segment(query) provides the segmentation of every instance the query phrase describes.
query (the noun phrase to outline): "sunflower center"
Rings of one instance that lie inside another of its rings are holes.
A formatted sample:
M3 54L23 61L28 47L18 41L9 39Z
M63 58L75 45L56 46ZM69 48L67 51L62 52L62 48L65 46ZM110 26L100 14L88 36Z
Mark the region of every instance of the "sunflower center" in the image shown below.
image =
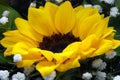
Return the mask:
M79 38L75 38L71 33L69 33L64 35L60 34L55 34L50 37L44 37L42 42L39 44L39 48L46 50L47 50L51 51L55 53L62 52L62 50L66 48L69 44L76 41L80 41L80 39Z

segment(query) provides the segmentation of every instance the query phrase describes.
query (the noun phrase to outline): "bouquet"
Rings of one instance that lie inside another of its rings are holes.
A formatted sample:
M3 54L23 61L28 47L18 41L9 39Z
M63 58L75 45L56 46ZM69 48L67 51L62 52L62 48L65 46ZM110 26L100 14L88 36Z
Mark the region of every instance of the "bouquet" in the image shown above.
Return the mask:
M0 80L120 80L120 40L120 14L119 12L120 8L119 3L120 5L120 0L9 0L2 0L0 3L0 61Z

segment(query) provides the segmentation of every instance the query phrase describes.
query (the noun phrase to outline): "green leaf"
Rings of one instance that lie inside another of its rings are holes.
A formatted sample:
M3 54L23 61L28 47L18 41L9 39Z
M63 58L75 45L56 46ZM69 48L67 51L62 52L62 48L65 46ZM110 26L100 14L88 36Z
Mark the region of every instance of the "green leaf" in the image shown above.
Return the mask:
M120 9L120 0L115 0L115 6L118 7L119 11Z
M109 22L109 26L114 26L114 27L116 31L115 39L120 40L120 22L119 24L120 20L120 15L115 18L111 17ZM114 49L117 51L119 57L120 55L120 47L116 48L118 49Z
M21 17L20 14L8 5L1 3L0 4L0 19L2 16L3 11L7 10L11 12L10 13L8 16L8 22L4 25L0 24L0 40L4 37L3 34L4 32L8 30L12 30L16 29L14 21L17 17ZM8 63L11 64L15 64L13 63L12 62L12 58L10 57L4 57L3 53L4 53L5 48L3 48L0 44L0 63L4 63L4 64Z
M6 64L6 63L15 65L15 64L12 60L12 56L6 57L4 57L3 52L3 50L0 50L0 64L3 63L1 64Z
M120 18L120 14L119 16L115 17L117 18L111 17L109 22L109 26L113 26L115 28L116 32L115 38L118 39L120 39L120 22L119 24Z
M100 4L100 1L98 0L91 0L93 4Z
M116 51L118 56L120 56L120 47L116 48L115 51Z
M2 16L2 14L4 10L6 10L10 11L10 13L8 17L9 22L5 25L0 26L0 29L2 27L6 29L11 29L9 30L14 29L16 29L14 21L17 17L21 17L20 14L8 5L1 3L0 4L0 19Z

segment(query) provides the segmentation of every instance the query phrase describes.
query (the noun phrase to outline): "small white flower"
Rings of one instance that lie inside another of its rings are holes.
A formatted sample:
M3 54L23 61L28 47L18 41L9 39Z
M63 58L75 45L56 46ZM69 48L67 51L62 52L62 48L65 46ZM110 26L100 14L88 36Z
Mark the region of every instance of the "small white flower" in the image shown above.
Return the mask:
M59 3L60 3L64 0L55 0Z
M27 76L28 75L34 70L34 67L26 67L24 68L24 72Z
M100 0L102 3L102 1L108 4L114 5L112 4L114 4L114 0Z
M110 8L110 16L113 17L118 17L116 16L120 14L118 8L117 7L114 7Z
M13 57L13 61L15 62L19 62L22 61L22 57L21 54L15 54Z
M87 72L82 75L82 79L86 80L90 80L92 78L92 74L88 72Z
M84 4L84 8L92 7L92 5L90 4Z
M7 17L10 13L10 11L6 10L2 13L2 17L3 16Z
M97 59L92 62L92 67L97 69L97 67L98 69L103 61L102 59Z
M35 2L31 2L29 7L36 7L36 3Z
M102 13L102 7L99 5L94 5L93 8L98 8L99 12Z
M94 8L98 8L99 12L102 12L102 7L100 5L96 5L92 6L91 4L84 4L84 8L90 8L88 7Z
M19 72L18 71L16 75L15 73L12 77L12 80L25 80L25 75L23 73Z
M92 67L97 69L100 70L104 70L105 69L107 65L105 61L104 63L102 59L97 59L92 62Z
M56 71L53 71L51 74L43 77L44 79L45 80L54 80L54 79L56 76Z
M8 77L9 77L9 73L8 70L0 70L0 80L9 80Z
M105 55L106 55L106 58L110 59L114 58L117 54L117 52L112 50L108 51Z
M100 70L104 70L105 69L107 65L106 62L102 62L98 69Z
M8 22L8 18L4 16L1 18L0 19L0 23L4 25Z
M120 80L120 75L118 75L114 77L113 80Z
M96 80L105 80L106 76L106 73L104 72L98 71L96 74Z

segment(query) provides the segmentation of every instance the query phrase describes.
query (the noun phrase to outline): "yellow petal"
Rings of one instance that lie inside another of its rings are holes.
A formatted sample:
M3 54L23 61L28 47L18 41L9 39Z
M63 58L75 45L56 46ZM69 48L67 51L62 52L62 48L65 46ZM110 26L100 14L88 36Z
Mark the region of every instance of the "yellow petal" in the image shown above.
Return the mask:
M8 56L12 55L12 49L14 48L10 47L5 50L4 55L5 57Z
M58 33L55 27L54 23L55 15L58 9L58 6L50 2L46 2L44 9L45 12L47 17L49 17L47 19L51 28L52 29L54 33Z
M56 11L55 20L55 26L57 29L61 34L65 34L71 31L74 26L75 22L75 15L74 10L71 5L70 2L66 1L65 3L61 4L57 12Z
M86 51L82 51L82 49L79 54L82 60L86 59L87 58L91 57L91 56L94 52L96 49L95 48L91 48Z
M111 48L112 50L113 44L113 42L109 40L102 40L99 45L99 47L93 54L92 56L91 54L92 57L100 55L106 53L104 52L108 52Z
M63 50L63 52L70 51L76 52L78 49L81 43L82 42L74 42L70 44Z
M92 28L88 34L88 35L95 34L96 34L97 37L101 37L104 32L107 28L108 23L109 19L109 17L103 19L97 23L96 24L96 25L92 27Z
M113 39L115 37L113 35L115 31L113 27L109 27L104 31L103 36L103 38L110 39L110 38Z
M41 62L36 65L36 69L40 72L43 77L49 75L55 70L58 65L57 63L57 65L52 63L53 62L48 62L45 61Z
M31 48L28 50L28 54L26 55L22 55L23 60L42 60L43 58L41 54L39 49L37 48Z
M81 59L84 59L90 56L91 56L91 55L97 48L99 43L98 42L99 39L95 37L97 36L95 35L91 35L89 36L82 41L78 49L79 57L80 55Z
M17 18L15 21L16 24L18 29L20 32L21 33L24 35L25 35L30 38L36 41L42 41L42 35L41 35L34 31L32 27L27 23L29 22L25 20L20 18Z
M81 28L83 27L79 26L82 22L83 20L84 22L84 18L85 19L95 14L98 14L98 9L88 8L82 8L84 9L80 9L76 14L77 19L76 20L75 26L72 31L72 32L75 37L79 37L79 32L80 28ZM83 26L86 27L88 26ZM90 21L92 21L91 19ZM87 22L85 22L85 23L86 23Z
M75 12L76 13L83 9L85 7L81 6L78 6L74 8Z
M114 49L120 46L120 40L112 40L113 42L113 49Z
M33 46L31 44L22 42L18 42L18 43L14 45L13 49L12 54L19 54L23 55L28 54L28 50L31 48L33 48Z
M53 25L52 21L48 21L52 19L48 19L50 18L44 10L40 9L33 8L29 8L28 21L28 22L31 27L32 28L39 33L45 36L51 36L53 34L54 30L52 30L51 26L53 26Z
M17 67L19 68L24 67L28 67L32 66L35 61L36 60L22 60L22 61L17 63Z
M1 44L5 47L12 47L17 43L15 42L19 42L15 39L10 37L6 37L1 40Z
M79 30L78 28L80 38L82 41L85 37L86 38L92 27L94 27L94 23L95 24L101 20L101 16L97 13L87 18L82 21L81 20L81 24L80 22L78 26L79 26Z
M98 42L99 39L95 36L97 35L91 35L89 36L82 41L79 47L79 51L82 51L80 50L85 51L86 51L93 47L97 47L99 43Z
M55 60L58 61L55 63L60 63L65 61L66 60L75 56L77 55L72 51L65 51L67 52L57 53L56 53L53 55Z
M50 51L44 50L40 50L40 52L48 61L52 61L53 59L53 55L54 53Z
M98 13L98 9L90 8L84 8L80 10L76 13L77 18L79 18L79 22L80 22L86 18L93 15Z
M79 57L73 60L68 61L64 63L57 67L57 71L62 72L64 72L70 69L80 67L79 59L81 59Z
M28 67L32 65L32 64L36 62L44 59L41 54L39 49L37 48L31 48L28 50L28 54L26 54L22 55L22 61L20 62L18 62L17 66L20 67Z
M26 42L30 42L32 45L37 46L37 43L33 40L19 33L18 30L13 30L15 31L8 31L4 33L5 39L4 37L1 41L1 44L5 47L12 47L18 42L22 41Z

